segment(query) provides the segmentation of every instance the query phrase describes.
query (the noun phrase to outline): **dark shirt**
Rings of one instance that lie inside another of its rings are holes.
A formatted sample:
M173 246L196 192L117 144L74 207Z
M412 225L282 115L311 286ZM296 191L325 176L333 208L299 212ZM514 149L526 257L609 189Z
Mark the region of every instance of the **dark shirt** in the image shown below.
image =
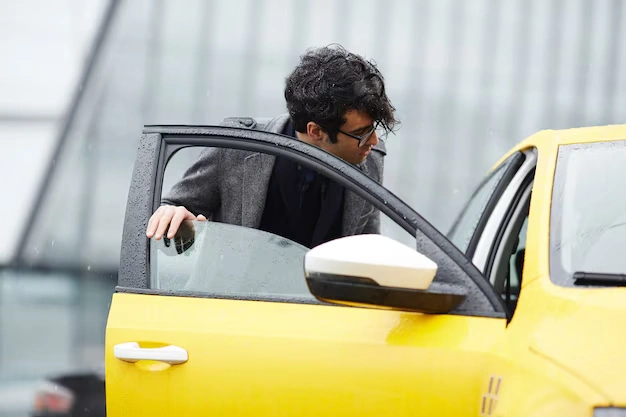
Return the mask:
M312 247L325 242L341 237L341 233L343 206L343 188L319 174L290 160L277 157L269 183L266 201L260 225L260 229L286 238L308 247ZM283 133L291 136L296 137L294 128L289 124Z

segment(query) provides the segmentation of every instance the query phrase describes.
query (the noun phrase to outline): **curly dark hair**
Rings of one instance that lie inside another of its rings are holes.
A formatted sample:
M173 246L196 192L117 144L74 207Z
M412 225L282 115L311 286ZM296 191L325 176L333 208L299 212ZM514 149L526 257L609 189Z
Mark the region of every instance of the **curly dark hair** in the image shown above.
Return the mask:
M322 127L329 134L331 142L336 142L336 135L341 125L346 122L345 113L351 110L362 111L368 114L374 122L379 122L386 132L392 132L398 121L394 115L395 109L385 92L384 78L374 63L337 45L332 45L326 47L310 49L302 56L299 64L286 80L285 97L292 124L298 132L307 133L307 123L313 121Z

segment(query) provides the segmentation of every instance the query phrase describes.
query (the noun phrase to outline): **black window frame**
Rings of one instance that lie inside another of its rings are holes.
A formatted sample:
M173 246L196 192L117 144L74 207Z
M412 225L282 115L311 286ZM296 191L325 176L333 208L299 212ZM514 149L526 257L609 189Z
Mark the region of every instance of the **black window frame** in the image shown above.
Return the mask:
M491 276L495 269L501 268L501 264L496 265L498 252L502 245L507 244L512 242L504 239L512 237L507 232L511 226L517 238L525 220L530 214L530 207L532 196L532 189L536 172L536 167L533 167L525 178L516 192L497 231L496 236L491 246L484 273L491 283ZM515 311L515 308L511 309L509 305L505 302L511 319ZM510 257L506 257L506 261L502 258L498 260L501 262L510 262ZM514 217L518 210L522 216ZM522 280L520 277L520 295L521 291Z
M416 238L416 248L439 264L440 282L459 286L461 282L473 287L468 290L468 297L474 297L473 303L482 307L455 312L462 315L506 318L506 309L501 300L489 283L473 264L442 234L410 207L391 192L359 170L350 166L344 161L318 148L284 135L241 128L217 126L145 126L139 146L128 198L121 251L119 281L115 292L185 296L208 298L207 294L191 292L154 290L150 288L150 261L149 240L145 235L148 219L160 204L163 173L169 158L179 149L191 146L201 146L222 147L263 152L277 156L286 156L327 176L365 199ZM211 298L244 299L285 302L296 301L281 297L246 297L225 295L218 297Z
M536 167L531 169L522 182L520 186L516 191L514 196L506 211L505 215L498 228L495 239L493 240L485 268L484 274L486 277L490 277L493 271L495 264L498 248L502 245L506 230L511 222L517 222L519 219L512 218L520 205L527 205L530 209L530 200L532 197L532 188L527 200L524 200L524 196L529 187L531 187L534 182Z

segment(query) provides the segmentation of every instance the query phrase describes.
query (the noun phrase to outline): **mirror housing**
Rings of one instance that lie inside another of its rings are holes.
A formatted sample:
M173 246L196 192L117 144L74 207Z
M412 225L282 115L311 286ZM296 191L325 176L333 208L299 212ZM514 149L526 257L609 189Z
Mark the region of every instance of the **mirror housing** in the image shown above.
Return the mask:
M305 255L305 276L310 292L321 301L338 304L384 309L399 310L435 314L447 313L454 309L466 298L461 289L449 285L432 282L437 272L437 265L431 260L413 249L385 236L372 234L350 236L327 242L312 249Z

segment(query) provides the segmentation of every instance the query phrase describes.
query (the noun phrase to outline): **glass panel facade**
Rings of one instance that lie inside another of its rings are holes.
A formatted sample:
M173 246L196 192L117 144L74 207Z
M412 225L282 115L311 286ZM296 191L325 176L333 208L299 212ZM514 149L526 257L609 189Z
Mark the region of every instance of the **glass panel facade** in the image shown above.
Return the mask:
M388 93L403 123L400 130L388 139L384 184L419 211L436 226L445 231L485 173L503 152L527 135L541 129L616 123L626 111L626 43L621 33L626 10L620 3L511 1L503 2L448 0L315 0L189 0L119 1L90 76L82 86L82 98L62 139L51 171L43 175L47 184L39 204L29 212L27 234L17 249L19 269L4 269L0 276L0 404L3 398L23 398L6 389L17 381L101 364L107 308L115 284L126 198L142 124L214 124L229 116L272 117L284 112L283 82L306 48L336 42L377 62L386 79ZM6 174L3 178L20 178L13 172Z

